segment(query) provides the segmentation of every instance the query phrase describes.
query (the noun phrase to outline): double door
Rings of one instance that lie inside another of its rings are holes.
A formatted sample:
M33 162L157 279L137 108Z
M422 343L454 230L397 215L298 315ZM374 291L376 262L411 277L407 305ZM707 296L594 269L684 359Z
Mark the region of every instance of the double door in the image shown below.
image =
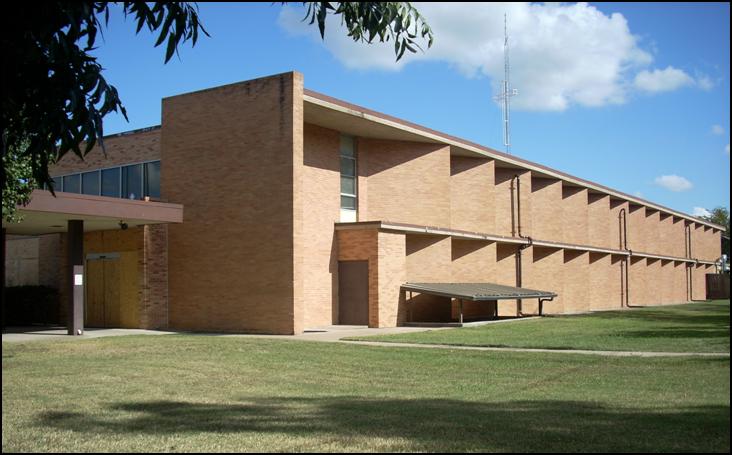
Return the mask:
M137 252L96 253L87 255L85 272L86 276L85 285L85 326L89 327L110 328L135 328L139 326L138 313Z

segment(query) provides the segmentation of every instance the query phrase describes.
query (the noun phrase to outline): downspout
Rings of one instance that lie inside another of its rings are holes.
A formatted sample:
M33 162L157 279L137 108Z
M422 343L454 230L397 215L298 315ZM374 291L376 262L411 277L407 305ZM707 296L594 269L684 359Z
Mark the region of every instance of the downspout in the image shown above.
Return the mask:
M630 307L629 300L629 276L630 256L626 256L621 263L621 307ZM622 208L619 213L618 217L619 221L619 248L625 251L629 251L627 245L627 214L625 208Z
M516 269L516 287L522 287L522 250L531 246L533 240L528 236L523 236L521 229L521 209L520 186L520 176L516 173L511 180L511 203L512 237L518 236L520 238L529 240L527 245L520 245L517 249L515 257ZM523 316L522 307L522 300L517 300L517 317ZM514 211L514 204L517 209ZM515 190L515 198L514 195L514 188Z
M687 301L692 301L693 295L693 265L687 261L686 265L687 271L686 275L687 293ZM685 238L686 258L691 259L691 224L685 224Z

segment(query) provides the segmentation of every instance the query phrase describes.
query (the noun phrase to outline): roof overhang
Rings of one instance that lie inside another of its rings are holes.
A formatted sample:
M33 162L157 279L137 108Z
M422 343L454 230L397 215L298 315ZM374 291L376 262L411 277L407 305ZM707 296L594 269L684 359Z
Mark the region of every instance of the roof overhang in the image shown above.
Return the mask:
M29 204L25 206L18 206L18 213L23 219L17 223L8 223L3 219L2 226L9 235L34 235L66 232L69 220L83 220L85 232L120 229L123 222L128 227L156 224L179 223L183 222L183 206L179 204L134 200L59 192L55 196L48 191L34 190Z
M582 179L545 166L535 163L456 137L397 118L306 89L304 93L304 122L360 137L442 144L448 145L452 155L488 158L496 161L497 165L504 168L512 168L529 170L540 177L557 179L567 184L584 188L594 193L604 194L689 220L699 224L723 231L726 227L695 218L690 215L644 200L596 183Z

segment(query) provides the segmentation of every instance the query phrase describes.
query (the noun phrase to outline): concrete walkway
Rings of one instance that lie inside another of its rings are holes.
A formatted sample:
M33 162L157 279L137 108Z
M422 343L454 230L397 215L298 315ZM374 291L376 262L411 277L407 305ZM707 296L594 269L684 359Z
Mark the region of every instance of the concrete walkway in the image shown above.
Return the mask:
M48 340L69 341L128 335L158 335L181 334L200 336L212 336L263 339L261 338L274 339L339 343L390 348L410 348L475 351L516 352L559 354L596 355L612 357L684 357L688 356L703 357L730 357L730 353L658 352L632 351L571 350L524 348L466 346L368 341L345 341L344 338L420 332L430 330L445 330L449 328L407 327L383 328L369 328L365 326L343 326L339 325L309 329L298 335L274 335L178 332L136 329L86 329L84 335L74 337L67 335L65 327L51 328L32 327L28 328L9 328L7 333L2 334L2 342L22 342Z
M341 341L342 343L384 347L391 348L395 347L433 349L454 350L481 351L512 352L563 354L596 355L614 357L684 357L688 356L701 357L730 357L730 353L659 352L633 351L611 351L589 350L572 350L550 349L524 348L496 347L463 346L451 345L386 342L352 341Z

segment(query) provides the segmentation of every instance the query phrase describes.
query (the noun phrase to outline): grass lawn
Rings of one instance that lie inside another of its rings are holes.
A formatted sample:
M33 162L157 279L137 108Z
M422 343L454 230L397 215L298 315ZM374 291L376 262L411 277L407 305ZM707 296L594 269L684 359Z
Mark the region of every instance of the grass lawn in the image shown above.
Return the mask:
M475 327L404 334L364 337L359 340L478 346L535 348L678 352L730 352L730 311L729 300L719 300L708 303L698 303L659 307L637 308L628 310L602 312L584 315L551 317Z
M728 358L616 358L561 354L505 353L364 346L279 340L187 335L131 336L78 341L3 343L2 384L2 451L10 451L417 451L536 451L729 452L729 420L730 374Z

